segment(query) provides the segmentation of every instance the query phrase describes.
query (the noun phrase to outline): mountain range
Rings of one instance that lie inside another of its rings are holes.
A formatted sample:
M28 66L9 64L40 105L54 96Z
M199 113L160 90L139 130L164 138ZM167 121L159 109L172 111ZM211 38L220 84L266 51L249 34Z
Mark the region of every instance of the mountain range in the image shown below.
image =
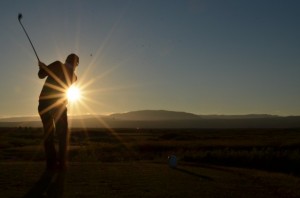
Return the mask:
M185 112L181 112L161 110L142 110L140 111L133 111L125 113L117 113L106 116L102 115L91 115L69 116L70 127L102 128L104 127L117 128L300 128L300 116L282 116L263 114L235 115L199 115ZM0 118L0 127L14 127L18 126L37 127L41 127L40 117L36 116L29 116L23 117Z

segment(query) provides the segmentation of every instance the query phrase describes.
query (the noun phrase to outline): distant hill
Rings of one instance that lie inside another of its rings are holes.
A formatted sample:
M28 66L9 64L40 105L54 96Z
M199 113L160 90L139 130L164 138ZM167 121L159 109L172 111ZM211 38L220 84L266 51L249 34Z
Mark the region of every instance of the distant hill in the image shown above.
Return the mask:
M120 113L112 114L108 117L123 120L180 120L201 119L252 119L271 118L275 118L280 116L275 115L263 114L257 114L235 115L199 115L186 112L169 111L165 110L141 110L139 111L133 111L125 113Z
M135 111L123 113L112 114L108 116L98 115L69 116L69 123L70 127L103 128L178 128L300 128L300 116L287 116L287 117L263 114L235 115L197 115L192 113L160 110L143 110L139 111ZM43 126L38 116L34 116L32 117L25 117L3 118L0 119L0 127L19 127L17 126L39 127Z
M112 114L108 117L115 119L126 120L181 120L193 119L197 119L201 118L197 115L191 113L181 112L172 111L160 110L142 110L140 111L133 111L125 113L122 113Z

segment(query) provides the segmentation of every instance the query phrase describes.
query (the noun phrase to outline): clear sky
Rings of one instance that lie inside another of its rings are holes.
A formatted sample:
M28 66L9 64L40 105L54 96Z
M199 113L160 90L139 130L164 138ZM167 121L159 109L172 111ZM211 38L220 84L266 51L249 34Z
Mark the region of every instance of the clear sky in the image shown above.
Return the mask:
M47 64L59 60L63 63L67 55L74 52L80 56L80 63L77 73L79 79L78 83L82 88L83 95L81 103L70 112L76 114L85 114L92 113L103 114L148 109L160 109L189 112L199 114L254 114L300 115L300 1L294 0L185 0L124 0L48 1L30 0L24 1L2 0L0 4L0 25L1 29L0 44L1 51L0 56L1 65L0 84L1 99L0 104L0 116L37 115L38 97L44 81L37 77L38 67L34 53L17 19L19 11L23 14L22 22L31 38L41 60Z

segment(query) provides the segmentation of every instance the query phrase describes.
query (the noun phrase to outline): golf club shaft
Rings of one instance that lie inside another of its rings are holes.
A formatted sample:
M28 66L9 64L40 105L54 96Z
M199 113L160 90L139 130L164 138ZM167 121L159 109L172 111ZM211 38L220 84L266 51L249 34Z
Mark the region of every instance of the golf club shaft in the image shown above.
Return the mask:
M40 63L40 60L34 47L31 41L31 40L28 35L23 25L19 19L20 24L22 27L31 45L38 60Z

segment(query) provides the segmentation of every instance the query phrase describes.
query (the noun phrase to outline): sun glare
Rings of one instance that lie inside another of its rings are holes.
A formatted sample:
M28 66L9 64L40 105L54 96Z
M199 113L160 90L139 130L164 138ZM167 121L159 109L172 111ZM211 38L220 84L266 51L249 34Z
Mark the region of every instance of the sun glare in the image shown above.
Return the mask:
M75 102L79 100L80 100L81 95L80 90L77 86L72 86L68 89L67 93L67 97L70 102Z

